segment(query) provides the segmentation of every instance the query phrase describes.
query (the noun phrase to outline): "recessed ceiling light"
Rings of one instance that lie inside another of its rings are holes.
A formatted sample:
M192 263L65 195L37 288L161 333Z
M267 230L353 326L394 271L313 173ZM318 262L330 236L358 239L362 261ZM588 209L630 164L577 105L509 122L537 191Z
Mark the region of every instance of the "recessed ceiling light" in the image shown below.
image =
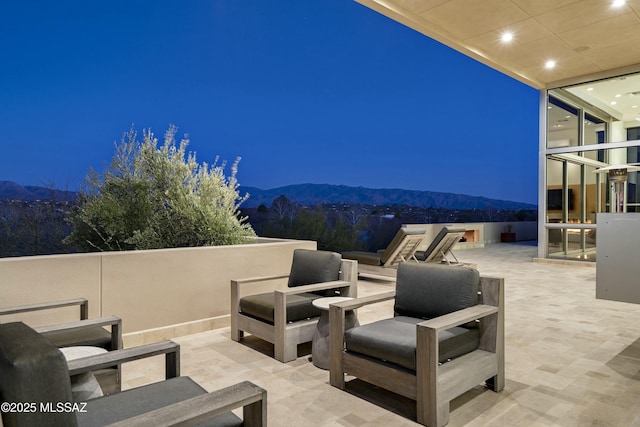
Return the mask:
M589 87L585 90L589 91L593 91L595 89L593 87Z
M509 43L513 41L514 36L512 32L506 31L501 36L501 41L504 43Z
M610 101L610 105L615 105L618 103L616 101L612 101L611 103Z
M631 109L632 108L636 108L639 106L637 105L632 105Z
M554 60L547 60L545 64L545 68L549 69L553 69L556 65L556 61Z
M617 94L616 93L615 98L620 98L621 96L621 94Z
M618 8L624 6L626 2L625 0L614 0L611 4L612 7L614 8Z

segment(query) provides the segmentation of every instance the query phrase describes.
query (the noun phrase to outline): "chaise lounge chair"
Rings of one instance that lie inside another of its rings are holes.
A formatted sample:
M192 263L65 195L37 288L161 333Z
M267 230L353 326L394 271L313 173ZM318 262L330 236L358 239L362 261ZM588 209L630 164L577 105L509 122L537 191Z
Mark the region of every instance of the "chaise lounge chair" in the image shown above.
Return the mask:
M463 237L466 230L461 227L449 227L445 226L439 232L425 251L416 251L415 256L418 260L430 263L445 263L450 265L455 264L461 264L452 252L452 249L459 240ZM446 256L449 255L454 259L452 261Z
M343 258L355 260L363 264L387 267L395 267L400 263L409 260L419 261L415 258L415 253L425 237L426 229L414 229L400 228L396 235L386 249L377 252L377 253L361 251L348 251L342 253Z

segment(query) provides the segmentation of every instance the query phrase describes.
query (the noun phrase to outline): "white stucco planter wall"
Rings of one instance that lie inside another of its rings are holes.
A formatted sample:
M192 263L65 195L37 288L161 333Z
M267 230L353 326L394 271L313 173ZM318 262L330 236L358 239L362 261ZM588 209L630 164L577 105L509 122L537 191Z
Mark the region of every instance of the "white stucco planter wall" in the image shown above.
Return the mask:
M158 332L140 340L147 341L228 325L229 305L229 283L232 278L288 273L294 248L316 249L316 242L276 239L258 238L255 243L240 245L152 250L6 258L0 259L0 306L10 306L81 297L89 298L89 317L115 315L123 318L123 332L130 335L150 330ZM34 326L78 319L78 308L33 313L20 316L7 316L0 321L21 320Z

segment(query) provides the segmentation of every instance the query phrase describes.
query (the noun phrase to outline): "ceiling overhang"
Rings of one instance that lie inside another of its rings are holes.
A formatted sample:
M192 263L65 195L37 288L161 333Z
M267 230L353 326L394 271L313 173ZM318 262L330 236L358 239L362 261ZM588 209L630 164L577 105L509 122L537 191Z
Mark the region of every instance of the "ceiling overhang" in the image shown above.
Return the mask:
M640 0L628 0L618 8L613 8L611 0L355 0L363 5L372 9L534 88L542 89L607 77L620 73L640 71ZM507 44L501 41L501 35L507 31L513 33L513 41ZM551 69L544 67L549 60L555 61L556 66Z

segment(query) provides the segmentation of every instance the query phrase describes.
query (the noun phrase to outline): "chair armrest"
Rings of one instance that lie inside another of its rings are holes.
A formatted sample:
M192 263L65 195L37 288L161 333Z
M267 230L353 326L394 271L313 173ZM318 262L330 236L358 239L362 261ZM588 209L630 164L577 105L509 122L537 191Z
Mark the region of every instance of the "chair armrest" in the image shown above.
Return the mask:
M33 329L40 333L65 330L80 329L93 326L106 326L121 325L122 321L119 317L113 316L99 318L82 320L60 324L50 325L34 328Z
M192 425L225 413L237 408L244 407L243 424L248 427L267 426L267 391L248 381L240 383L149 412L109 425L113 427L123 427L183 425L182 423Z
M498 313L499 309L498 307L486 305L476 305L471 307L440 316L436 318L427 320L418 324L418 328L426 328L435 330L436 333L457 326L494 314Z
M106 353L79 358L67 362L69 374L74 375L106 368L132 361L164 354L166 355L166 378L178 377L180 374L179 361L180 345L174 342L166 340L160 342L133 347L125 349L115 350Z
M389 300L394 299L396 292L394 291L387 291L385 292L379 293L365 297L362 297L354 299L331 304L330 306L330 310L338 310L343 311L353 310L364 306L382 302Z
M92 319L88 319L65 323L45 326L34 328L36 332L41 333L54 332L58 331L80 329L98 326L111 326L111 349L122 349L122 319L115 316L105 317Z
M237 309L238 302L242 296L245 296L246 292L243 292L245 286L254 283L258 283L268 281L288 278L290 276L287 274L285 275L259 276L247 278L237 279L232 279L230 283L231 293L232 313L234 307Z
M78 298L74 299L64 300L59 301L40 303L36 304L24 305L12 307L0 308L0 316L28 312L51 309L79 305L80 307L80 319L86 319L88 316L88 300L85 298Z
M297 294L317 291L331 289L341 287L350 286L352 282L338 280L338 281L325 282L313 284L290 287L275 290L274 292L279 293L286 295L292 295Z
M281 275L259 276L237 279L232 279L231 281L232 283L243 284L249 283L262 282L266 281L273 280L288 278L290 274L285 274Z

